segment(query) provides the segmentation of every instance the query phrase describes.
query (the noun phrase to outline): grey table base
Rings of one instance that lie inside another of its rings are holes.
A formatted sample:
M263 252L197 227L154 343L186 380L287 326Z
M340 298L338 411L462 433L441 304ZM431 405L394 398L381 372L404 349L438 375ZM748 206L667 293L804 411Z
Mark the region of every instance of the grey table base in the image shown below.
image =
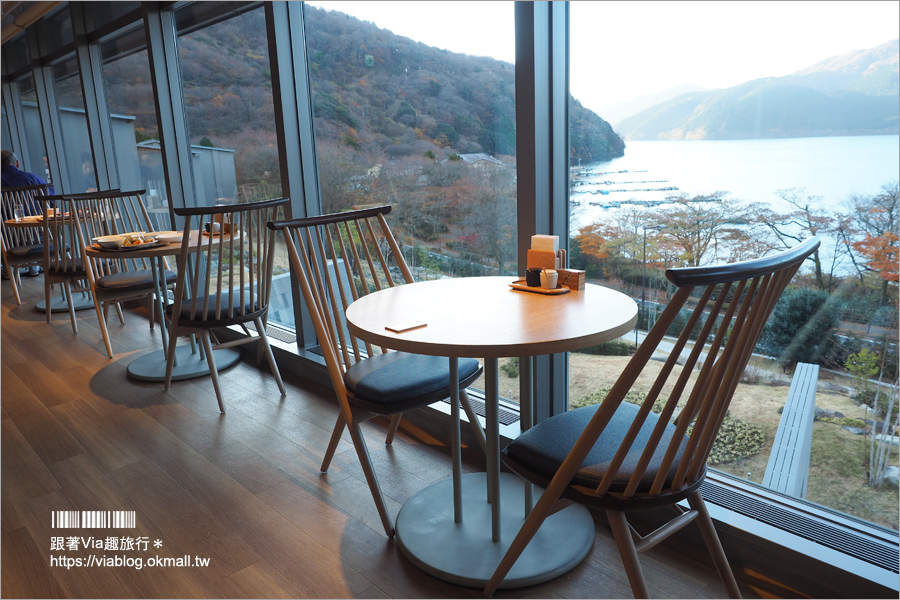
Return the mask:
M491 541L492 520L491 507L486 500L487 481L485 472L462 475L463 520L455 523L452 484L452 479L448 478L431 485L409 499L400 510L396 523L396 539L403 553L418 567L437 578L459 585L478 588L486 585L524 521L524 482L515 475L504 473L500 475L501 515L501 540L495 543ZM591 550L595 532L593 519L585 507L573 504L551 516L546 520L502 583L500 588L515 588L533 585L558 577L578 565Z
M89 294L76 293L74 296L73 307L75 311L90 309L94 308L93 300ZM51 299L50 311L53 313L62 312L68 312L68 305L65 298L55 294ZM45 312L46 308L46 301L42 300L35 303L35 310L41 312Z
M166 356L164 351L158 350L137 358L128 365L127 373L130 378L144 381L161 382L165 380ZM207 361L203 359L198 351L192 352L191 345L186 344L176 347L176 364L173 370L172 381L196 378L209 375L209 369ZM225 348L214 351L216 366L218 371L228 368L240 360L240 350Z

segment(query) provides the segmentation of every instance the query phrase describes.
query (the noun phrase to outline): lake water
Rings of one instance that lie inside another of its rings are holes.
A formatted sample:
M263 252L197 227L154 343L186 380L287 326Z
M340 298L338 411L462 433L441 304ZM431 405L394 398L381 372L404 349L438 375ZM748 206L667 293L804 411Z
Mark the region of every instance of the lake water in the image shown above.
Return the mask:
M626 143L625 156L608 162L585 166L578 177L574 176L572 230L597 220L609 220L615 213L615 208L603 208L602 205L634 199L640 201L660 201L669 195L685 193L691 196L719 191L729 192L725 199L771 203L776 210L786 207L777 194L778 189L804 188L804 195L822 196L822 205L832 210L839 210L850 195L874 195L880 193L882 185L900 181L900 136L854 136L838 137L711 141L634 141ZM644 191L675 186L678 191Z

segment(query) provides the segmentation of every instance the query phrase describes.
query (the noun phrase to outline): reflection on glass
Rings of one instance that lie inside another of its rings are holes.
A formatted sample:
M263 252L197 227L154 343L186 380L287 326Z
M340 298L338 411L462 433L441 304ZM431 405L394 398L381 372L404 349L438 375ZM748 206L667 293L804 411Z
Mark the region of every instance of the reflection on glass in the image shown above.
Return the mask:
M64 191L78 193L97 190L97 184L88 133L88 125L85 112L81 85L76 58L73 55L53 65L53 85L58 109L64 158L68 175L68 181Z
M52 183L40 121L33 78L30 74L17 80L21 103L23 117L25 124L24 130L27 146L23 152L22 163L26 170L42 176L45 181Z
M814 417L812 441L794 451L810 454L809 466L799 466L796 476L804 480L797 496L897 530L898 488L879 478L885 466L897 465L897 372L897 316L898 142L894 101L882 101L874 85L861 95L831 95L821 82L830 77L827 60L839 51L809 59L807 71L784 78L747 75L745 79L719 83L722 89L699 89L699 85L672 87L675 83L718 82L725 71L732 77L737 69L715 69L713 61L686 61L697 81L663 81L681 63L670 45L652 32L688 29L715 13L735 19L743 9L736 2L711 8L703 3L662 3L654 13L630 13L635 3L571 3L572 88L627 141L622 155L602 161L571 161L570 198L572 262L594 282L626 292L639 303L640 317L636 331L614 342L570 356L570 403L573 407L600 402L672 293L664 274L666 267L706 265L755 258L815 235L823 241L821 249L780 300L738 388L710 462L713 468L775 490L773 478L767 478L776 435L793 433L781 414L799 363L819 364L818 387L809 409ZM760 42L740 44L704 37L704 44L742 69L764 59ZM887 44L875 34L868 49L852 55L862 66L856 80L841 83L861 91L865 68L896 52L896 41ZM641 20L643 35L599 39L588 24L603 21ZM784 4L753 32L756 40L775 39L774 29L794 17ZM816 102L829 102L834 110L816 113ZM864 117L852 104L855 100L869 106ZM792 38L789 48L808 47L807 42ZM785 63L796 59L783 52L778 59ZM755 8L747 18L767 17ZM596 56L617 58L601 64ZM800 16L793 29L804 30ZM771 68L761 64L747 73Z

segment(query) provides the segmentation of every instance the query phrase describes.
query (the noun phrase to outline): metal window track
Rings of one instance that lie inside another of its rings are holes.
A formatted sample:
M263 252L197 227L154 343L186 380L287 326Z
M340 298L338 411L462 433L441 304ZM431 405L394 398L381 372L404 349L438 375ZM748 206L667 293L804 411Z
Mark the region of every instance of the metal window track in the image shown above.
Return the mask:
M823 520L810 518L799 511L786 508L705 480L701 486L701 493L706 501L829 548L894 573L900 573L900 548L897 543L890 543L886 540L869 537L849 529L843 528ZM896 535L896 531L889 533L885 530L887 535ZM869 528L874 525L865 523Z

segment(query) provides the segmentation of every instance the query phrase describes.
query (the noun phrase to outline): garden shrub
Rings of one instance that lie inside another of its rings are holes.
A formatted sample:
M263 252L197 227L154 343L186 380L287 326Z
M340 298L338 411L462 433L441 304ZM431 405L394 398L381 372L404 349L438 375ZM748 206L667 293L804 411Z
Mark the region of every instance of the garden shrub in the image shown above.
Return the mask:
M765 442L765 434L761 429L735 418L726 415L709 457L708 461L711 466L739 461L754 456L760 452ZM606 396L611 388L603 387L571 404L573 409L600 403ZM642 403L646 395L640 392L632 390L626 394L625 401L638 405ZM658 413L662 410L665 400L659 399L654 403L653 412ZM688 436L692 432L692 428L688 428Z
M517 378L519 375L519 357L512 357L509 361L501 366L500 369L506 373L508 377L513 378Z
M612 340L607 342L579 350L576 352L583 354L609 356L628 356L633 354L633 346L625 342L618 340Z

